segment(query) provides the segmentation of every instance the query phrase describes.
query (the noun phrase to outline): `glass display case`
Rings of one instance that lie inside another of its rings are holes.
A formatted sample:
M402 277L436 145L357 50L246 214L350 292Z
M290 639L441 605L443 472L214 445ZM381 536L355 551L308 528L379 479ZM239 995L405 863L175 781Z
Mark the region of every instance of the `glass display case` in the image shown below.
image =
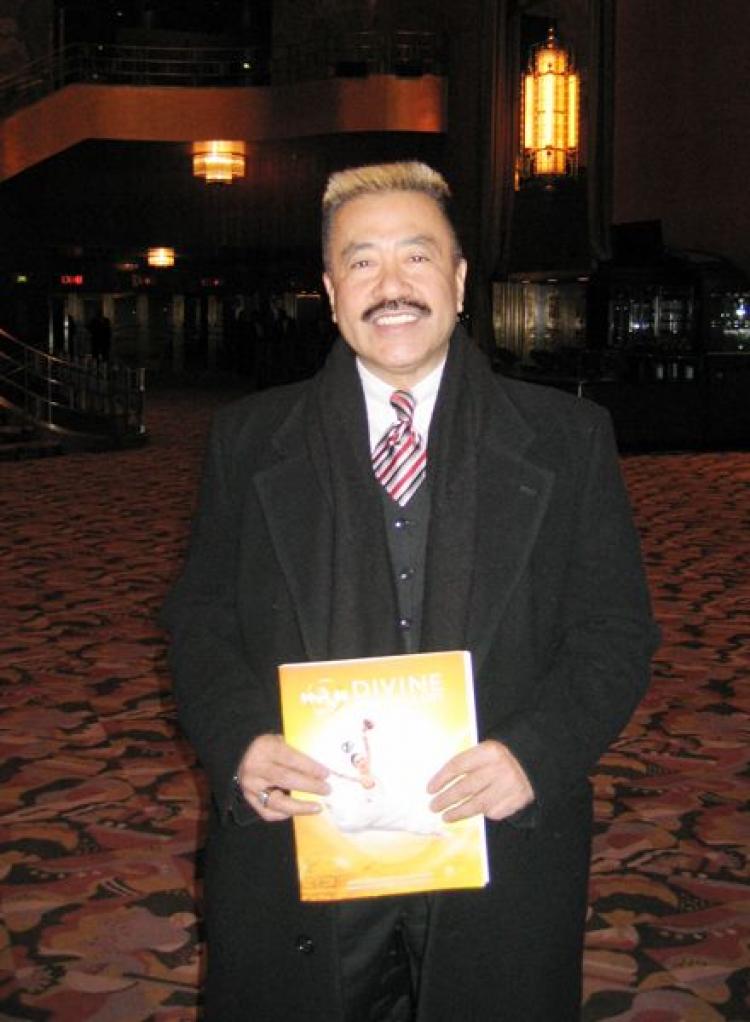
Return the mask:
M736 268L706 253L674 253L637 265L603 264L588 278L582 275L566 282L527 274L493 286L497 370L551 385L597 400L611 411L620 445L625 449L676 449L750 445L750 285Z
M694 307L692 287L686 286L647 285L620 285L615 288L610 300L609 317L608 346L619 350L632 351L647 347L670 352L688 352L694 350Z
M712 352L725 352L750 353L750 289L734 291L712 291L708 297L708 350Z

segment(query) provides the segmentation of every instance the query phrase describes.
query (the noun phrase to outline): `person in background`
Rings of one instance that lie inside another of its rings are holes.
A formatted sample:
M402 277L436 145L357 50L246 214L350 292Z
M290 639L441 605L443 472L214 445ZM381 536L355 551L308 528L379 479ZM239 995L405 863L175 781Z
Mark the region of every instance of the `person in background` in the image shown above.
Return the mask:
M108 317L100 311L92 319L88 325L91 343L91 352L94 358L105 362L109 360L111 350L112 332L111 323Z

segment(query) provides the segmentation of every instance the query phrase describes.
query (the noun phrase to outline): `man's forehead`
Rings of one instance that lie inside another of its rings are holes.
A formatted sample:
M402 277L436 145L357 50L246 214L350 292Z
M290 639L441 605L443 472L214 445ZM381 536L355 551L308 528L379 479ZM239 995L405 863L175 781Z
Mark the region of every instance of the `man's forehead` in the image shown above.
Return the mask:
M453 233L450 223L437 202L429 196L418 192L399 192L369 194L355 197L342 205L334 214L331 225L331 232L339 246L348 246L354 244L374 243L387 236L391 241L394 237L405 244L421 242L438 245Z

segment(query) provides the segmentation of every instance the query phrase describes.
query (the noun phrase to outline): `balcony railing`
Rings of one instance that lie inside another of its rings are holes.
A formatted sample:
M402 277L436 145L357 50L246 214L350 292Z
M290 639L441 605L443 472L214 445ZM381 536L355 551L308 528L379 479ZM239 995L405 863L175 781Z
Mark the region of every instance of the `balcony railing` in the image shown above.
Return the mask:
M73 361L50 355L24 343L9 333L0 329L0 403L16 410L31 424L55 434L77 446L106 447L125 446L146 440L144 421L145 370L95 360L89 356Z
M393 74L406 77L416 77L424 74L445 75L447 67L446 48L442 35L431 32L405 31L384 32L364 31L332 36L324 41L288 46L276 51L271 66L273 84L290 83L307 80L320 80L332 77L359 77L371 74Z
M415 76L423 74L445 75L446 66L444 40L440 34L428 32L397 31L392 33L374 32L352 32L305 44L280 48L270 61L266 50L250 47L157 47L88 43L72 44L46 57L26 65L21 70L0 79L0 116L5 116L70 84L79 83L112 85L196 87L253 86L376 74Z
M54 54L29 64L13 75L0 79L0 113L5 115L70 84L78 83L150 86L229 86L260 84L267 79L267 70L262 66L259 52L246 48L146 47L85 43L71 44Z

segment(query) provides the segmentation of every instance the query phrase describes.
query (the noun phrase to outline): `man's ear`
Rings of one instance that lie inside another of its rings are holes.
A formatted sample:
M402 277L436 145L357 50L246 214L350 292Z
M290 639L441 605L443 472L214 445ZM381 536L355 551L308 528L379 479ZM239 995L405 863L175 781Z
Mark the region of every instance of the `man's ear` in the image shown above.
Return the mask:
M332 321L336 324L335 297L335 291L333 283L330 276L327 271L323 273L322 278L328 297L331 310Z
M457 299L457 313L462 312L464 304L465 286L467 271L467 263L464 258L460 258L456 265L455 276Z

